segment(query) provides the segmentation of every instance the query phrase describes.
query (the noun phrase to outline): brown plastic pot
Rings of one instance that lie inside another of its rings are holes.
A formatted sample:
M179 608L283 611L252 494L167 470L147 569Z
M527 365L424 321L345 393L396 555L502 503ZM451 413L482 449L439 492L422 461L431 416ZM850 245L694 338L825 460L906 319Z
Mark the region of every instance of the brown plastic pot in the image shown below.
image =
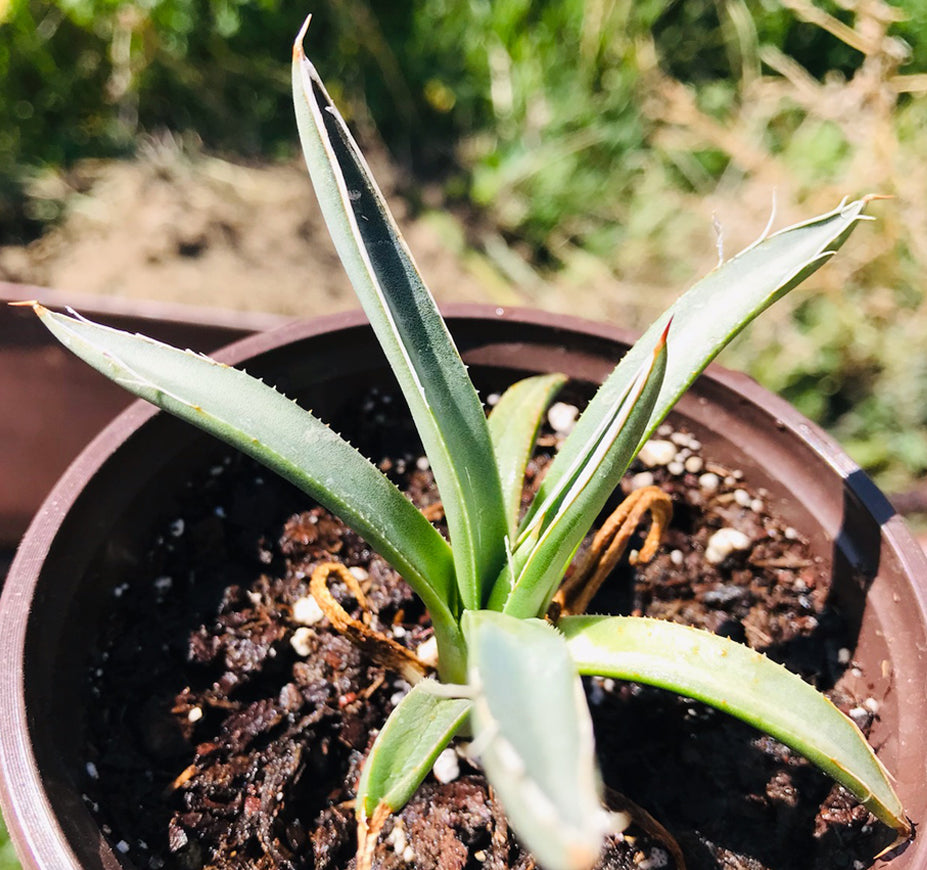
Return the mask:
M211 439L142 403L136 403L99 435L71 466L36 516L15 558L0 604L0 805L25 870L94 870L134 866L111 848L81 799L86 666L97 635L99 607L151 531L145 519L169 502L193 469L213 448ZM858 689L882 701L872 740L897 782L901 798L914 821L927 817L927 690L927 561L885 498L828 436L748 378L716 368L701 378L676 409L675 422L694 431L714 460L742 469L753 486L766 488L775 511L809 538L813 551L833 567L833 594L859 633L853 659L863 662L866 683ZM538 313L469 308L449 310L449 326L478 386L494 390L528 373L559 371L589 385L600 382L627 348L628 335L612 328ZM333 417L358 387L389 379L382 356L362 315L351 314L290 326L240 341L218 356L278 384L287 394L308 399L322 418ZM891 863L892 870L927 870L927 851L915 840Z
M0 456L0 550L14 548L50 489L92 437L131 402L131 395L104 378L60 345L28 308L10 306L5 303L40 297L49 308L73 307L86 316L130 332L140 332L167 343L208 353L256 332L280 326L292 318L257 312L225 311L164 302L132 300L62 291L0 281L0 443L4 448ZM0 586L4 571L0 563Z

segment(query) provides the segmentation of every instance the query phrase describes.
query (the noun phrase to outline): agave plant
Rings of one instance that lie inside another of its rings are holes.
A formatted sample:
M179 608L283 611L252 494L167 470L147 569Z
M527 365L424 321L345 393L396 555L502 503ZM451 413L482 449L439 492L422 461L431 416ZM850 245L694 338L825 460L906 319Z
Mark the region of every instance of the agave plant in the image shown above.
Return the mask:
M843 784L879 819L906 838L912 830L887 773L856 726L816 690L778 664L733 641L680 625L642 618L583 615L590 590L560 589L567 568L639 449L710 360L754 317L827 261L864 216L865 198L762 239L709 274L657 320L608 377L563 443L525 514L518 516L525 471L545 409L565 379L555 374L529 378L509 388L488 419L450 335L354 139L302 48L305 25L294 45L293 88L299 132L312 181L337 249L407 401L439 489L448 529L448 541L381 472L317 418L250 375L204 357L34 305L45 324L66 346L125 388L226 441L290 480L352 527L401 574L429 610L438 650L436 675L427 675L415 657L342 612L326 589L329 574L351 575L337 562L319 566L310 587L335 624L415 684L386 720L365 763L356 794L360 864L368 863L383 820L409 799L455 735L467 735L517 834L545 868L586 868L594 864L605 835L628 824L627 815L605 810L581 675L602 675L661 686L736 715L795 749ZM653 551L668 509L658 492L636 494L615 521L627 531L647 510L654 516L647 547Z

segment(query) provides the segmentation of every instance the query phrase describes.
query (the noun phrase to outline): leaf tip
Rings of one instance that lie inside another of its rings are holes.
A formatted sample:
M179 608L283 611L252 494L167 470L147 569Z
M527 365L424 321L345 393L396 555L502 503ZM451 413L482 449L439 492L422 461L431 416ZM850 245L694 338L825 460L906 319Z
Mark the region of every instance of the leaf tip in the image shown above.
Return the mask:
M673 321L674 317L671 313L654 347L652 357L651 368L656 365L658 358L666 349L668 341L668 337Z
M880 860L887 861L894 857L895 850L899 850L898 855L902 851L902 847L914 838L915 832L914 825L906 815L899 825L893 826L897 835L896 839L879 852L875 857L876 860Z
M667 322L657 343L656 352L661 351L667 342L668 335L674 319L674 315L672 313L667 321Z
M571 870L586 870L594 865L600 855L601 849L591 847L584 844L574 844L568 848L566 856L566 866Z
M35 299L29 300L10 301L7 304L12 307L31 307L36 314L41 317L48 313L48 310Z
M312 15L310 12L306 17L294 41L293 48L293 55L294 61L299 61L305 59L304 47L303 45L305 37L312 19Z

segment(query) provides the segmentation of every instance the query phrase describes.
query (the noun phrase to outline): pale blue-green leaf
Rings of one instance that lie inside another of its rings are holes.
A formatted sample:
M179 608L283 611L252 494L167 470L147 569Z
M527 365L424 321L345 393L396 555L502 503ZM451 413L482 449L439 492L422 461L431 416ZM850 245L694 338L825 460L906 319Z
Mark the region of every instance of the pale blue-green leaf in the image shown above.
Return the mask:
M514 540L523 489L526 466L533 450L544 415L551 402L567 380L562 374L547 374L527 378L517 382L507 389L491 412L488 419L490 434L502 483L508 521L510 540Z
M579 870L593 865L601 849L603 838L610 828L610 820L601 803L601 788L594 750L592 726L582 687L562 636L544 620L518 619L493 611L467 611L461 621L469 652L469 680L473 693L472 719L475 750L516 834L547 870Z
M577 548L599 515L631 461L660 390L667 363L667 348L665 331L649 358L644 361L630 387L583 445L583 451L577 452L570 468L560 478L558 485L545 493L543 502L529 523L523 526L508 564L494 585L489 607L520 617L544 615Z
M779 664L745 646L700 630L664 621L643 618L579 616L562 618L558 623L579 673L602 675L654 685L706 703L743 720L793 748L849 789L873 814L904 836L910 835L910 826L887 772L855 724L818 691Z
M628 388L655 341L672 318L671 353L660 394L640 441L646 440L696 378L730 340L754 318L824 264L844 242L861 218L868 199L862 199L762 239L710 273L657 319L617 366L588 406L548 470L536 500L525 519L527 523L585 449L585 445Z
M294 104L305 159L324 216L342 262L404 394L434 472L446 515L462 602L467 607L480 607L487 592L486 585L497 575L505 561L506 518L501 486L483 408L449 333L357 145L302 48L303 29L294 46L292 73Z
M396 706L378 735L363 767L357 790L356 813L358 819L370 819L378 806L384 803L392 813L403 807L430 771L438 755L447 745L464 722L471 708L471 700L450 696L440 690L445 687L430 678L418 683Z
M183 351L150 339L35 307L43 322L65 346L122 387L215 436L251 456L296 485L341 518L396 568L424 601L435 623L440 655L445 655L450 663L462 657L459 632L447 602L455 596L453 564L448 543L399 490L366 459L324 423L269 386L241 371L189 351Z

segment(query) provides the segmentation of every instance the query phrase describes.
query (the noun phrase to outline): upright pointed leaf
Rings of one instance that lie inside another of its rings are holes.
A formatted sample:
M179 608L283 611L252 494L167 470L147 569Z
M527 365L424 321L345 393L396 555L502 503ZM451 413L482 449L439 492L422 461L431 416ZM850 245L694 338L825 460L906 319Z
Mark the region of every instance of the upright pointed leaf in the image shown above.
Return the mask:
M44 324L65 346L122 387L241 450L301 488L366 539L405 578L429 608L438 634L440 653L450 662L463 657L456 621L447 604L454 594L453 562L447 542L396 487L366 459L324 423L269 386L239 370L186 350L182 351L147 338L35 307Z
M495 583L489 606L519 617L540 616L544 614L578 546L596 520L636 452L641 433L649 420L662 383L667 363L667 339L665 331L626 392L574 456L573 464L560 478L557 485L535 499L540 506L521 531L506 569Z
M906 838L910 833L910 825L888 775L857 726L818 691L785 668L745 646L701 630L664 621L635 617L577 617L564 617L558 622L578 672L631 680L664 688L709 704L752 725L793 748L849 789L871 812Z
M594 397L548 471L536 501L538 507L570 469L589 438L628 388L657 338L671 318L675 352L669 361L661 390L648 423L641 434L641 443L647 439L694 380L729 341L760 313L795 287L827 261L843 243L859 221L865 218L862 213L869 200L864 198L806 222L790 227L754 244L712 272L688 291L657 319L621 361ZM530 520L537 508L533 505L526 520Z
M440 691L443 687L430 678L417 684L396 706L378 735L363 768L358 785L355 811L358 819L369 820L378 806L385 805L390 812L396 812L404 806L430 771L439 753L444 749L466 719L471 707L471 700L452 696Z
M516 619L494 611L465 611L462 624L470 655L470 683L474 692L473 707L474 747L479 747L481 762L517 835L546 870L579 870L593 866L611 822L600 801L600 782L595 760L591 720L582 687L561 635L546 621Z
M522 379L507 389L488 417L490 434L503 488L510 539L514 541L523 489L526 466L533 450L544 415L551 402L567 380L562 374L547 374Z
M506 517L498 471L491 460L492 449L484 411L446 327L358 147L302 48L303 29L293 49L293 86L296 115L304 154L324 217L342 261L407 400L433 469L447 518L462 600L466 607L481 607L487 583L499 572L505 558Z

